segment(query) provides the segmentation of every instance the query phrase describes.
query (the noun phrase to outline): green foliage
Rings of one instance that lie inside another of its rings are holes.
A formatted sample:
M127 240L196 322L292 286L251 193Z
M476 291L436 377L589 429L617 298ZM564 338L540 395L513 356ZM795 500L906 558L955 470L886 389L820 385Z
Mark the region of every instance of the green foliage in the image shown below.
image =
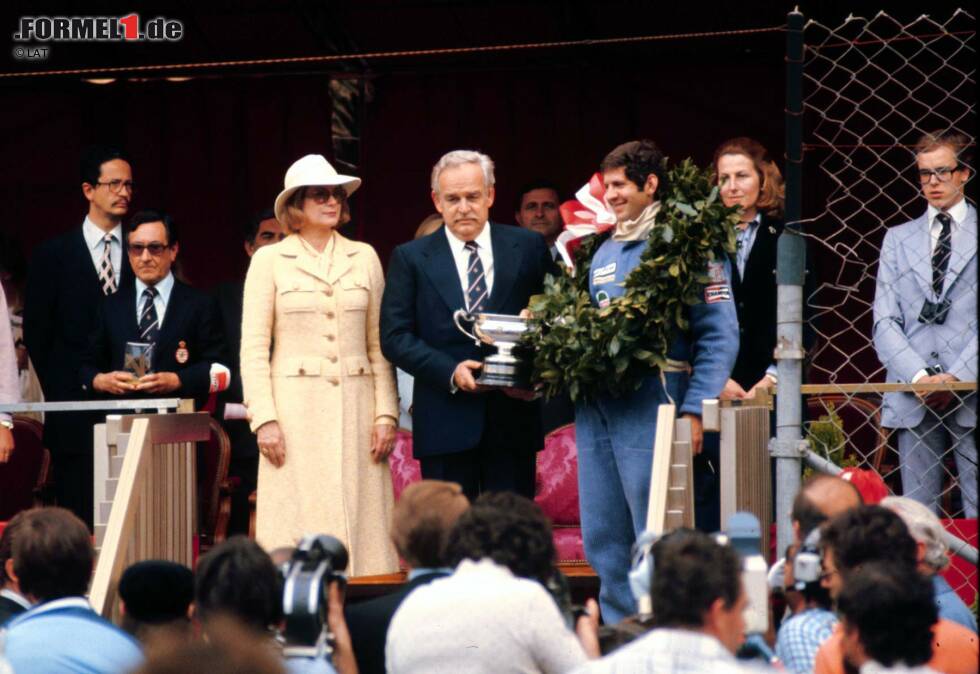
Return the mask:
M843 429L843 424L833 404L829 403L827 407L827 414L821 416L815 421L808 422L806 430L808 441L813 451L843 468L859 465L860 461L855 457L845 457L846 441L846 436ZM807 468L804 472L804 477L808 477L812 473L812 469Z
M661 209L639 264L625 280L625 294L601 309L593 305L589 293L590 263L603 237L587 238L576 252L574 276L567 269L557 276L547 276L543 294L533 297L529 306L534 317L523 341L534 351L533 379L542 384L545 395L550 397L567 390L574 400L604 395L620 396L636 390L647 376L666 364L666 353L676 333L688 329L687 307L702 301L709 263L735 251L737 209L723 206L709 170L701 170L689 158L668 171L669 192L661 197Z

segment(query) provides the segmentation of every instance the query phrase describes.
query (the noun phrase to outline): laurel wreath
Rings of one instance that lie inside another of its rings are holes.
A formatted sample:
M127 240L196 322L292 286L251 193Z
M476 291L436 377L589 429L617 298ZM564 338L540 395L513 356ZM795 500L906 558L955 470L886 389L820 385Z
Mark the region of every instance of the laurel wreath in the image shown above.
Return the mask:
M661 194L661 208L638 266L626 277L624 294L602 309L592 303L589 291L591 259L606 236L589 236L575 253L575 274L564 268L562 274L546 276L543 294L531 298L532 319L522 342L533 355L532 381L539 383L546 398L567 391L573 400L592 399L600 395L620 397L638 389L645 378L666 365L668 350L676 332L689 329L688 307L704 300L704 285L711 283L707 264L735 251L738 209L724 206L710 170L699 168L688 158L668 171L666 192Z

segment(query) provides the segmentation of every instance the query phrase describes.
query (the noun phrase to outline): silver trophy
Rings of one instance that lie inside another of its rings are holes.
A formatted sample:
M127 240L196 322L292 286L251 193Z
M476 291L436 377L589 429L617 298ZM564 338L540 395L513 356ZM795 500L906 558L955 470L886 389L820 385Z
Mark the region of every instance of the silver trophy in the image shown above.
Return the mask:
M530 389L530 364L512 352L529 326L529 320L520 316L489 313L472 314L461 309L454 312L453 320L459 330L474 340L477 345L484 344L495 346L497 353L484 358L481 375L475 383L486 386ZM464 322L472 325L472 332L463 327Z

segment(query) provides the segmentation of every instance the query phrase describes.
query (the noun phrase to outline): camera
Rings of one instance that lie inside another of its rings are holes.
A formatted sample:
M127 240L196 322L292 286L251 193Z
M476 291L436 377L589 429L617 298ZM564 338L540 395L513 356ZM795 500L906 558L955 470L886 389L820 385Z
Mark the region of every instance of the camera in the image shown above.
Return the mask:
M941 302L935 303L929 300L925 300L917 322L928 324L943 325L945 321L951 306L951 301L946 297Z
M342 573L348 563L348 553L343 543L333 536L325 535L308 535L302 539L289 561L283 565L283 609L285 624L283 631L285 656L312 657L328 656L333 650L335 643L327 623L329 585L336 581L346 586L346 576Z

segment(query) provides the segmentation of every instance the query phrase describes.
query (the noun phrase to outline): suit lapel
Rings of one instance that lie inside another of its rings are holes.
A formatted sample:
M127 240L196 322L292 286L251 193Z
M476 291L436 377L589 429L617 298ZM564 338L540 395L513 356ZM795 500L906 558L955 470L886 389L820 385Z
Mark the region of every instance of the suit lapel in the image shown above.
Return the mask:
M944 287L944 291L948 290L961 273L968 263L977 253L977 233L976 212L972 207L968 207L967 217L952 238L951 245L952 250Z
M332 264L327 277L327 282L331 284L336 283L338 279L350 271L353 267L352 257L357 254L357 249L351 245L348 239L335 232L334 252Z
M453 311L459 308L465 308L465 303L457 269L444 229L441 229L428 238L428 244L422 253L424 259L422 269L433 285L447 307Z
M88 283L97 288L101 296L103 294L102 287L96 268L92 261L91 252L85 239L82 227L78 227L75 231L73 237L73 243L74 253L84 268L87 269L86 276L91 279ZM124 253L123 258L123 263L126 264L126 258Z
M165 346L171 346L175 344L180 335L183 321L183 315L187 308L186 299L187 292L185 286L180 282L175 280L164 314L156 347L159 351Z
M279 254L285 257L291 258L295 260L296 267L306 273L326 283L330 283L327 276L319 270L313 257L306 252L298 234L292 234L282 241L279 245Z
M763 215L756 231L756 236L745 265L745 278L739 278L739 284L744 285L748 280L756 281L759 277L764 278L766 274L770 274L774 271L766 268L776 256L771 253L778 236L778 231L770 232L770 227L775 228L765 215ZM736 264L734 274L738 274Z
M486 311L491 312L495 311L505 303L511 293L517 274L517 269L521 261L521 251L515 241L511 239L503 229L505 225L491 224L491 240L493 252L493 261L494 273L493 288L487 302Z
M913 230L901 243L915 275L925 297L935 299L932 283L932 261L930 237L927 213L924 213L915 223Z
M120 296L120 301L117 303L111 303L107 302L105 306L120 307L122 312L120 316L114 318L113 324L121 326L125 340L123 341L139 341L139 329L137 317L137 308L135 290L135 283L125 287L121 287L117 292Z

